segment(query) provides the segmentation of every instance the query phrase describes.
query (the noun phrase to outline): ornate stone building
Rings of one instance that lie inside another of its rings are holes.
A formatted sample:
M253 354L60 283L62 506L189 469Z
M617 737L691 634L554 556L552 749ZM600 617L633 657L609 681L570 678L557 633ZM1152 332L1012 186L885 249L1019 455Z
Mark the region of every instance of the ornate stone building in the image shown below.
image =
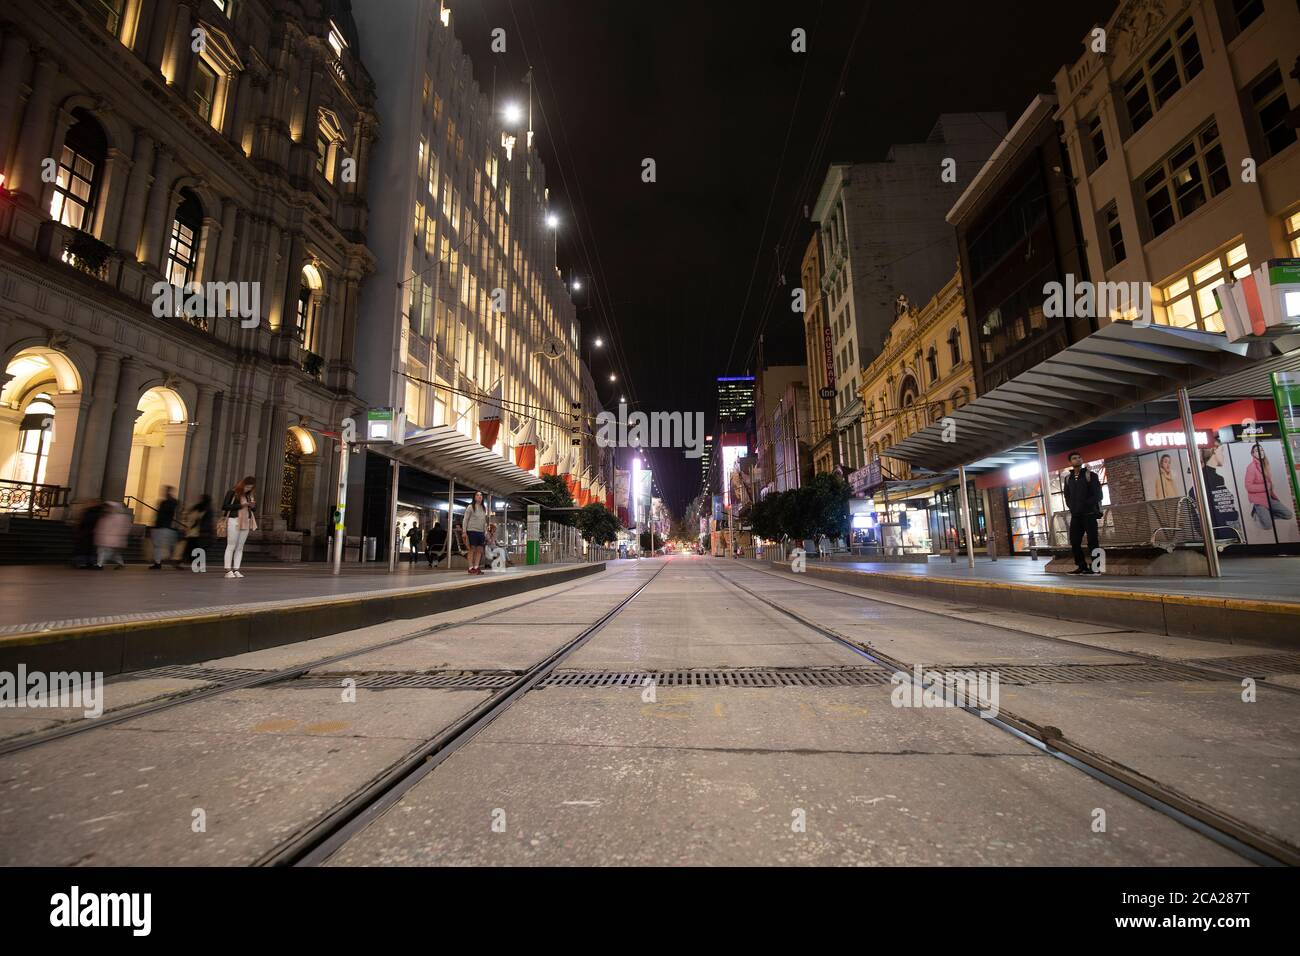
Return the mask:
M294 560L300 531L322 541L333 493L331 434L353 409L359 284L376 266L365 242L367 157L377 126L372 83L360 61L348 0L11 0L0 15L0 399L0 508L58 516L76 503L98 498L125 500L144 524L163 484L175 486L188 504L205 492L218 496L245 474L257 477L262 537ZM206 293L177 300L173 288Z

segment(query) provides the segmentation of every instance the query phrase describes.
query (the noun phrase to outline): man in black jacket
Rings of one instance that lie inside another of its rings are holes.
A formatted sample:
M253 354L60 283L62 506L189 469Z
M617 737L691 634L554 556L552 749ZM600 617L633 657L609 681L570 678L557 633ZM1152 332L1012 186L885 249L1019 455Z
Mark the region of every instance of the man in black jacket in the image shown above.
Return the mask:
M1103 497L1099 477L1087 467L1079 453L1075 452L1069 456L1071 469L1065 480L1063 491L1065 503L1070 513L1069 537L1076 568L1073 574L1091 574L1090 557L1098 547L1098 527ZM1085 533L1088 540L1087 556L1083 551L1081 544Z

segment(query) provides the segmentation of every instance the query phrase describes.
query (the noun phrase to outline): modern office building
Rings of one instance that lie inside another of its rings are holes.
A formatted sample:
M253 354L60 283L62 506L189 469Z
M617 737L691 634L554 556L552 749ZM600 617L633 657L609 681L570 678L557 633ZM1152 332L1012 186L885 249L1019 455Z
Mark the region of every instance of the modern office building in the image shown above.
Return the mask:
M729 430L736 430L736 426L741 426L751 421L755 406L755 378L750 376L717 377L718 421Z
M358 391L367 404L401 409L411 429L448 428L475 442L483 436L478 424L499 409L500 429L486 443L498 458L510 460L525 426L533 426L539 450L553 445L571 456L574 475L590 476L597 470L589 424L600 407L578 354L579 332L573 302L556 266L556 237L545 172L529 132L529 88L497 77L495 103L477 81L447 5L427 0L393 0L360 5L356 12L364 54L371 59L385 135L376 147L370 194L371 232L380 269L362 296L369 332L358 345ZM454 461L426 458L403 479L398 499L425 508L457 476ZM365 468L365 534L384 535L385 464L381 461ZM520 107L511 118L506 104Z
M334 494L333 436L353 410L359 286L376 264L366 244L370 147L376 135L375 97L347 0L111 0L58 4L10 0L0 16L0 506L11 515L62 517L78 504L101 498L128 503L138 523L149 523L162 486L172 485L188 504L207 492L218 497L244 475L256 478L259 528L249 546L291 560L321 552Z

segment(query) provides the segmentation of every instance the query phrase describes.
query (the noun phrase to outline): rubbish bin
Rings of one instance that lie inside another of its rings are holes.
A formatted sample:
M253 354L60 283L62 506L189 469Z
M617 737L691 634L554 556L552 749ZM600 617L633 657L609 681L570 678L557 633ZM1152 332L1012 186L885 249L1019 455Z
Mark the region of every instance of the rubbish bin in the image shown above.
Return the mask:
M377 559L377 536L369 536L365 538L365 560L373 562Z

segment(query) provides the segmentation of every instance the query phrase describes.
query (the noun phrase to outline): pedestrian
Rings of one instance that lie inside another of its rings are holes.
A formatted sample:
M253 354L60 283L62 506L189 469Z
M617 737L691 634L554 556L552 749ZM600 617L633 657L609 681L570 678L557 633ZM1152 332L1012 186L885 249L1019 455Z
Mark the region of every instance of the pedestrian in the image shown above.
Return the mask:
M257 528L255 513L255 477L249 476L244 478L226 493L221 509L225 522L227 542L224 563L227 578L242 578L241 567L243 551L249 533Z
M215 536L215 514L210 495L205 493L188 510L190 521L187 527L186 537L181 554L177 561L177 568L181 569L183 561L192 559L196 548L201 550L206 554L212 547L212 543Z
M439 519L435 519L435 523L426 536L426 555L429 567L432 568L436 562L440 561L445 555L447 544L447 533Z
M151 569L161 569L165 560L171 560L178 536L175 524L179 502L175 496L173 486L164 486L162 498L157 506L154 523L150 530L150 537L153 554ZM175 564L179 568L179 559Z
M489 571L493 569L498 556L501 558L501 568L508 566L508 559L505 551L496 540L497 527L496 523L488 523L484 544L484 553Z
M89 503L81 515L74 538L74 567L81 569L94 569L97 564L95 533L98 522L104 513L105 503L102 499L96 499Z
M482 493L475 491L473 499L464 514L464 526L467 540L468 558L468 574L482 574L481 564L487 527L487 512Z
M1275 491L1275 486L1269 462L1262 445L1256 443L1251 446L1251 461L1246 471L1245 486L1251 506L1251 515L1263 529L1271 528L1273 517L1286 521L1291 519L1292 513L1280 500Z
M1069 539L1076 567L1072 574L1093 574L1089 560L1094 551L1098 549L1098 522L1100 518L1103 495L1099 477L1087 467L1078 451L1069 455L1071 469L1065 480L1063 491L1066 506L1070 513ZM1082 549L1081 544L1085 534L1088 542L1087 558Z
M102 570L105 562L112 561L119 570L125 563L121 552L127 544L131 526L130 514L121 502L107 502L95 526L94 540L97 550L96 569Z
M424 534L417 519L408 530L405 536L408 540L410 544L410 556L409 563L414 566L421 551L421 546Z

